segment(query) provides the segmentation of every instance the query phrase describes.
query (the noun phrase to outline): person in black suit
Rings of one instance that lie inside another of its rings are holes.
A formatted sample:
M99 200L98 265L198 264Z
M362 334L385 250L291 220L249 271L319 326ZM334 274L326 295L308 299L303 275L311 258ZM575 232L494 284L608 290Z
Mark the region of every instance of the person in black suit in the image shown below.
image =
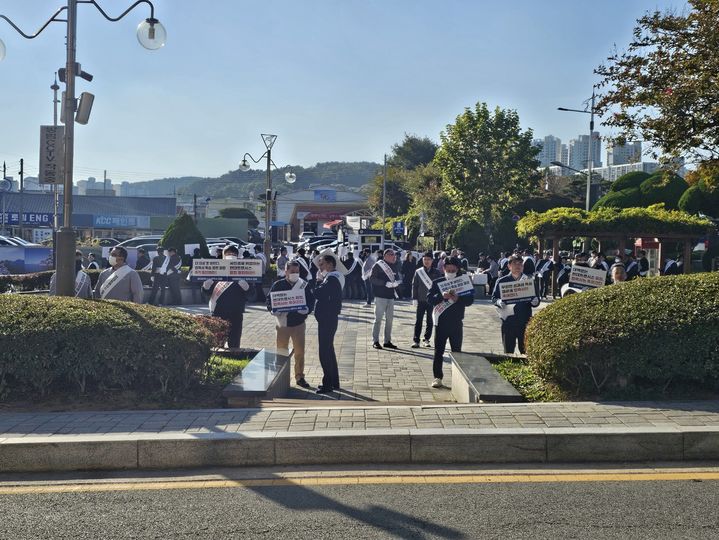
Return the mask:
M152 288L148 304L155 305L164 304L165 296L165 289L167 285L167 270L169 262L169 257L165 256L163 247L158 245L157 248L157 255L152 260ZM156 304L155 301L158 290L160 290L159 299Z
M319 359L323 370L322 384L317 389L317 394L327 394L339 389L340 384L337 359L334 347L334 339L338 326L338 320L342 305L343 290L345 279L343 273L336 271L337 259L331 253L319 257L319 267L316 278L316 284L313 291L315 298L315 315L318 325Z
M169 247L167 251L169 258L167 270L167 280L170 296L170 305L182 305L181 296L180 283L182 260L176 249L173 247Z

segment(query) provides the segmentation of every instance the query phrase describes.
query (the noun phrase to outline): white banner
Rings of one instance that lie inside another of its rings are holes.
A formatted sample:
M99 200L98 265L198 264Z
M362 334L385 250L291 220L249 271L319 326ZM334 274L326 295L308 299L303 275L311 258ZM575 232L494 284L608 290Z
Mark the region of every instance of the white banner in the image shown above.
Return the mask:
M259 259L196 259L193 264L192 281L203 281L210 279L224 281L236 281L242 279L249 281L260 281L262 278L262 261Z
M200 249L200 244L196 243L192 244L185 244L184 247L184 252L186 255L193 256L194 252L194 249Z
M64 166L64 126L41 126L40 141L39 164L39 182L43 184L62 184L64 180L63 176Z
M453 291L460 296L473 293L474 287L468 274L463 274L451 280L443 281L438 283L438 287L442 293Z
M593 288L597 288L605 285L606 283L607 272L602 269L595 269L581 266L573 265L571 269L569 281L570 286L575 286Z
M305 290L303 289L296 290L278 291L270 293L271 304L273 312L285 312L296 311L307 308L306 301Z
M536 296L536 292L533 279L524 279L526 280L512 281L499 284L500 299L507 304L511 304L530 300Z

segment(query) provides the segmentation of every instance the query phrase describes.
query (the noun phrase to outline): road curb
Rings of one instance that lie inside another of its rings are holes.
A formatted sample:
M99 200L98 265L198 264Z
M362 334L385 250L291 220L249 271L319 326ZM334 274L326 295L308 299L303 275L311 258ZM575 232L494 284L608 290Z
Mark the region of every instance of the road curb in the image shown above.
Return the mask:
M189 433L24 437L0 439L0 472L27 472L188 468L222 466L276 466L369 464L530 463L634 462L643 461L698 461L719 459L719 428L697 427L668 427L664 428L605 428L445 429L394 429L299 432Z

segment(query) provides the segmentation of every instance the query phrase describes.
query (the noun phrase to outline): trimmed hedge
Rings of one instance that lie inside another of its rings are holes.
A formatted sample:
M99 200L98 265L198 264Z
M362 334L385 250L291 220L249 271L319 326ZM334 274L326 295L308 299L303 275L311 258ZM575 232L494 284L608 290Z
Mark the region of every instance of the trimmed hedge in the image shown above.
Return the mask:
M642 182L640 186L640 190L643 198L643 205L647 206L654 204L664 203L667 208L676 209L683 194L689 187L686 181L681 177L666 171L658 171Z
M36 392L42 395L54 387L84 393L88 387L132 389L147 392L175 393L180 392L199 380L210 356L210 348L217 339L209 329L194 317L173 310L116 301L90 301L73 298L0 294L0 396L14 389Z
M553 233L565 233L581 235L587 233L610 233L630 235L640 233L659 235L663 233L684 233L702 236L714 229L713 221L678 211L667 210L661 205L655 205L648 208L627 208L623 209L606 207L588 212L577 208L556 208L540 214L531 211L519 221L516 226L519 236L530 237Z
M639 188L643 181L647 179L651 176L650 174L642 171L633 171L623 175L616 179L616 181L611 184L610 191L619 191L630 188Z
M625 208L641 206L642 204L642 195L640 189L635 187L632 187L617 191L610 191L599 199L592 208L593 211L603 207Z
M556 383L563 389L582 396L601 397L618 389L631 396L632 388L648 387L663 390L671 383L685 382L713 386L719 384L719 273L701 273L681 276L646 278L571 295L550 305L533 317L527 329L527 355L530 366L540 376Z

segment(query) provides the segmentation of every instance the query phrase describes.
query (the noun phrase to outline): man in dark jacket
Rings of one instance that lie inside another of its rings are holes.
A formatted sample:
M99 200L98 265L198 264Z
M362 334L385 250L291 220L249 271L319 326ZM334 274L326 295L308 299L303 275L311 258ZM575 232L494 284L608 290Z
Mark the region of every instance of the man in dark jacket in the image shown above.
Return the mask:
M539 291L534 287L535 296L528 300L522 301L512 304L508 304L501 298L501 285L505 283L532 279L523 272L524 261L519 257L513 256L509 260L510 274L499 279L496 284L492 296L492 301L498 309L502 322L501 331L505 353L514 353L515 346L518 345L520 353L525 354L525 344L524 339L526 327L532 315L532 308L538 306L540 302Z
M322 384L317 389L318 394L330 393L340 388L340 384L337 360L334 348L334 339L338 325L338 319L342 305L342 292L345 280L344 275L336 270L337 266L337 258L331 254L325 254L318 257L319 268L313 293L315 297L315 317L318 323L319 360L323 370Z
M167 282L170 294L170 305L182 305L180 286L182 260L175 247L169 247L167 251L168 252L169 260L167 268Z
M150 258L147 254L145 248L139 248L137 251L137 258L135 268L135 270L140 271L149 271L152 267L152 262Z
M266 299L267 308L277 318L276 333L276 346L279 354L289 355L289 341L292 340L294 361L294 373L296 384L301 387L307 388L311 386L306 382L304 373L305 357L305 340L306 320L314 305L314 299L311 288L307 286L307 282L300 278L300 263L295 260L286 262L284 269L284 277L274 282ZM305 306L299 309L288 311L273 310L272 301L273 293L292 290L304 290Z
M169 262L169 257L165 256L163 246L157 246L157 255L152 260L152 288L149 300L149 304L153 305L164 304L165 290L167 283L167 273ZM155 303L155 299L159 289L160 293L158 303Z
M209 279L202 284L203 291L211 293L209 305L211 314L230 322L227 344L230 350L238 350L240 345L243 321L243 317L249 285L245 280L233 281L216 281ZM223 249L223 259L237 259L240 251L234 246L230 245Z
M414 330L414 336L412 348L419 348L420 344L420 337L423 320L426 320L426 326L424 334L424 342L425 347L431 347L430 339L432 335L433 324L432 319L432 307L427 300L427 296L434 280L442 276L432 265L433 261L433 256L432 252L426 252L422 258L422 267L416 270L412 283L412 291L411 295L413 303L416 307L416 318Z
M438 278L433 281L427 297L429 305L434 306L432 316L435 328L433 372L435 378L430 387L437 388L442 387L443 373L442 367L444 354L448 339L452 352L460 352L463 338L463 320L466 306L470 306L474 300L474 290L471 286L468 292L459 294L453 289L442 293L438 284L454 279L461 274L461 262L455 257L450 257L445 260L444 276Z
M359 259L355 259L353 252L349 251L344 262L344 263L348 270L346 277L346 284L344 292L346 299L359 299L363 297L362 284L362 261Z

